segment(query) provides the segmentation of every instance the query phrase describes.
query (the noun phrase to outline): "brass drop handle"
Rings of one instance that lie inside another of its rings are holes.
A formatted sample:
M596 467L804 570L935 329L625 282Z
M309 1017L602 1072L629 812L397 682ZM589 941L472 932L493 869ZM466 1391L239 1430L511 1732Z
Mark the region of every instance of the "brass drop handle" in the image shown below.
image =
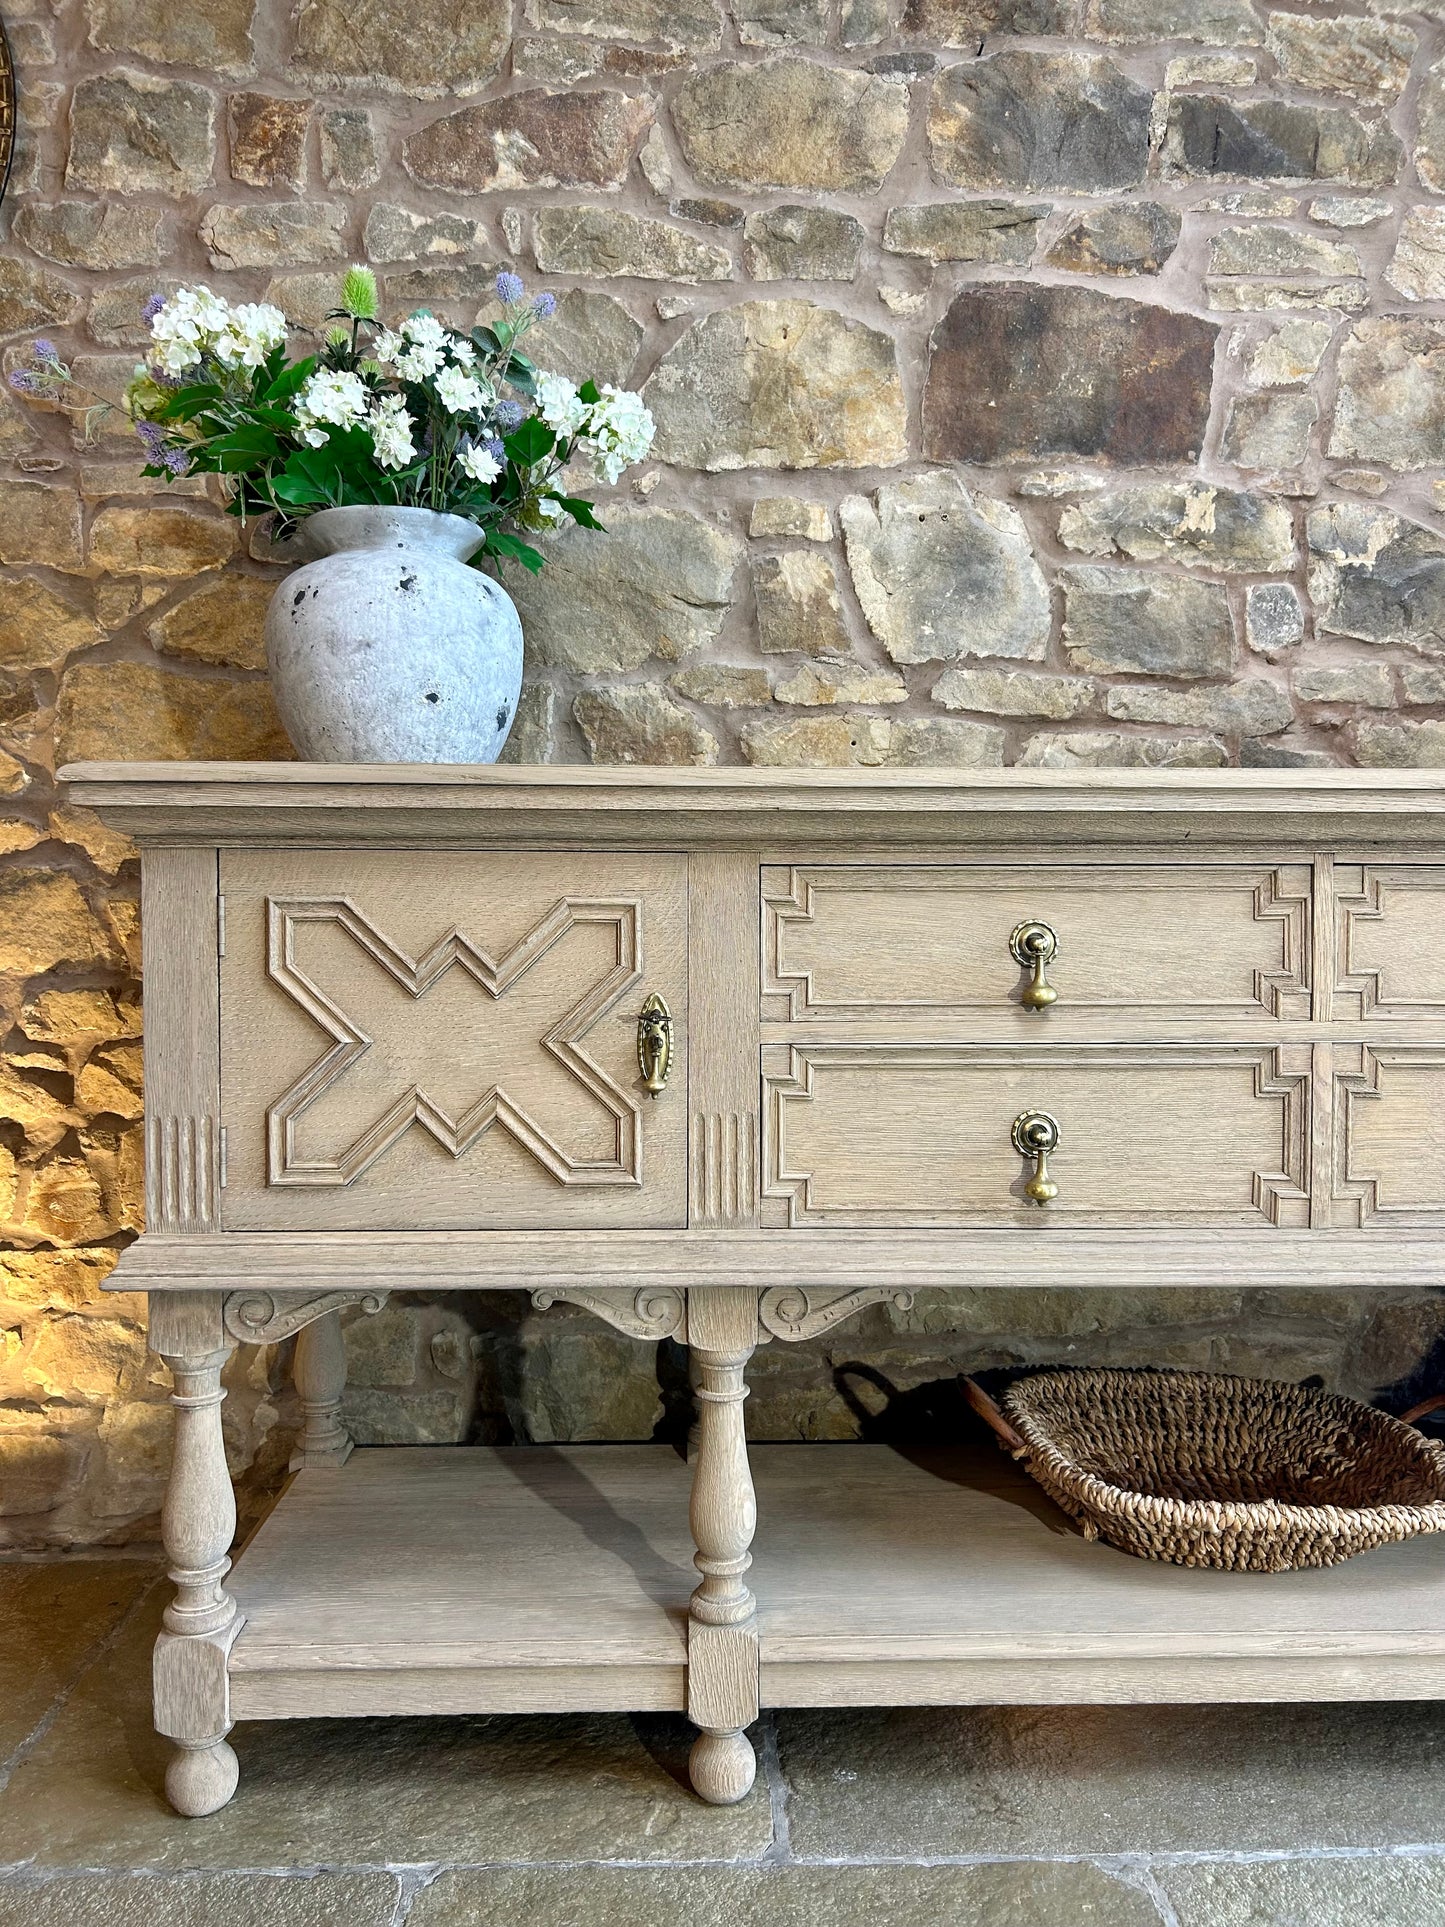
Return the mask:
M1051 926L1036 920L1029 920L1018 924L1011 934L1009 944L1011 954L1019 964L1031 973L1029 982L1019 996L1023 1008L1043 1012L1057 1001L1058 993L1047 980L1046 967L1057 955L1057 938Z
M1057 1148L1060 1136L1058 1123L1050 1114L1040 1111L1028 1111L1015 1118L1011 1133L1012 1143L1019 1155L1034 1164L1033 1175L1024 1188L1024 1195L1030 1203L1042 1207L1058 1196L1058 1188L1050 1176L1048 1158Z
M639 1014L637 1025L637 1050L639 1069L647 1090L654 1097L665 1088L671 1065L673 1031L672 1018L667 1005L660 995L653 993L646 1000Z

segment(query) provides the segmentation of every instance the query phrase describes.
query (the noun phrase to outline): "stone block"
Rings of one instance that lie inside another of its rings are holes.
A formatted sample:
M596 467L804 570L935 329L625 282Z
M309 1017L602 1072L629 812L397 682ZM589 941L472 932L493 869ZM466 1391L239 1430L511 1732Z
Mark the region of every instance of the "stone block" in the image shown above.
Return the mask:
M1332 181L1363 187L1392 185L1398 180L1403 162L1403 146L1386 121L1365 118L1352 109L1305 105L1278 100L1240 101L1213 94L1176 95L1170 104L1162 152L1164 178L1238 178L1263 181Z
M1298 667L1292 675L1291 687L1296 700L1307 703L1347 704L1384 709L1393 708L1395 703L1394 678L1390 667L1383 663L1354 662L1346 664L1320 664Z
M362 244L369 260L380 263L426 261L464 256L486 248L485 232L480 223L468 217L448 213L422 214L384 201L373 205L367 217Z
M844 661L854 654L831 558L811 551L790 551L782 554L753 557L752 568L759 645L765 653L797 653L810 657Z
M895 662L906 663L984 656L1042 659L1051 633L1048 590L1017 510L985 497L972 498L952 474L937 472L917 480L883 485L871 501L859 495L845 499L839 511L854 588L871 629Z
M408 173L421 182L466 193L564 187L614 190L621 187L641 137L652 122L651 102L610 88L562 93L543 89L525 91L459 110L414 134L404 143L403 156Z
M201 580L193 591L150 623L147 634L153 646L163 654L260 671L267 666L263 626L276 581L228 572Z
M714 471L756 466L783 467L892 466L907 454L905 408L893 337L805 300L750 301L701 317L669 349L642 391L657 423L656 458L683 466Z
M672 119L685 159L699 178L722 186L872 193L877 190L899 156L907 130L909 103L907 87L898 81L785 55L757 64L727 62L689 75L672 102Z
M534 25L562 34L585 35L597 38L660 43L669 48L698 52L714 50L721 44L721 22L716 0L538 0L528 14Z
M1328 451L1332 456L1359 456L1400 470L1445 465L1445 321L1377 315L1355 323L1340 351L1338 400Z
M1310 587L1320 629L1370 643L1408 647L1428 655L1445 655L1445 537L1382 508L1361 502L1339 502L1313 509L1306 520L1310 555Z
M1214 275L1295 276L1359 276L1362 270L1359 254L1354 247L1303 231L1263 222L1244 226L1231 226L1220 230L1210 239L1208 269Z
M24 201L16 209L13 226L14 237L44 259L62 266L101 270L157 265L167 256L167 216L162 209L110 201L61 200L51 203ZM25 327L41 325L38 321L22 323Z
M1298 592L1291 584L1280 582L1251 585L1246 593L1245 633L1249 648L1270 657L1280 650L1297 646L1304 638L1304 613Z
M827 38L831 11L829 0L734 0L733 11L740 41L745 45L772 46L792 44L822 45Z
M645 332L621 301L605 293L575 289L560 297L554 314L528 332L527 352L539 365L579 381L590 379L625 386Z
M957 718L925 718L918 721L835 715L745 724L740 734L744 757L755 766L875 767L922 766L996 767L1002 764L1004 737L1003 730Z
M759 497L751 507L748 532L751 537L797 538L826 543L832 536L832 520L828 509L824 504L791 497Z
M712 766L719 761L719 743L699 720L673 700L659 683L647 683L587 691L577 697L572 710L585 739L594 764Z
M236 524L230 519L178 507L133 508L112 505L101 509L91 524L88 556L93 567L112 573L182 577L220 566L236 549Z
M77 574L83 570L80 503L73 489L34 482L0 480L0 564L35 564Z
M1218 311L1242 313L1325 309L1343 313L1359 312L1369 305L1368 287L1363 279L1326 283L1306 283L1298 280L1263 277L1222 278L1210 276L1204 281L1207 306Z
M1417 723L1370 721L1360 723L1355 732L1355 759L1360 766L1367 768L1445 768L1445 722L1431 720Z
M1445 193L1445 58L1428 69L1417 102L1417 136L1414 157L1420 180L1427 189L1436 193Z
M594 276L619 276L690 283L731 279L734 270L731 256L723 249L669 223L618 210L573 205L539 208L534 221L534 242L538 267L545 273Z
M374 121L366 108L348 106L327 109L320 117L319 141L322 179L326 187L335 191L355 192L375 184L380 177L381 158Z
M1198 482L1143 483L1065 507L1059 520L1059 540L1064 547L1095 556L1122 554L1136 561L1172 560L1225 572L1280 573L1292 568L1295 557L1292 519L1286 506L1267 497Z
M1340 229L1364 228L1378 224L1393 212L1392 203L1380 197L1326 195L1315 198L1309 205L1310 218L1322 224Z
M1318 417L1318 406L1313 395L1293 393L1239 395L1231 402L1221 446L1222 459L1250 470L1282 470L1299 466L1308 456L1311 434Z
M346 253L343 232L347 212L339 205L305 200L301 202L218 204L209 209L200 223L200 238L214 267L221 269L266 268L281 264L338 260Z
M1445 301L1445 206L1419 205L1407 209L1394 254L1386 271L1386 282L1408 299L1420 301Z
M1400 22L1356 17L1323 17L1310 13L1270 13L1266 45L1277 61L1282 80L1306 90L1344 93L1358 100L1388 107L1398 100L1408 81L1419 38L1412 29Z
M669 689L685 699L714 709L754 708L767 705L773 699L769 673L766 669L703 663L680 671L669 679Z
M1018 759L1018 767L1066 770L1099 767L1176 768L1223 767L1229 760L1223 745L1211 738L1196 738L1094 730L1031 736Z
M1124 276L1157 273L1171 257L1180 237L1182 218L1178 210L1162 203L1146 201L1118 204L1090 210L1060 236L1045 258L1050 266L1076 272Z
M1083 31L1091 37L1116 43L1137 44L1159 40L1184 39L1220 46L1255 45L1262 39L1257 15L1249 0L1084 0Z
M882 671L860 664L822 665L810 661L799 665L789 676L773 685L773 698L780 703L809 707L815 707L846 703L889 704L907 701L908 689L896 672Z
M301 0L295 15L294 63L313 77L419 97L474 93L495 75L508 49L511 19L510 0L441 0L421 11L404 0L372 0L360 10L351 0Z
M184 676L139 662L73 665L62 678L58 698L57 755L60 762L115 759L170 761L197 759L289 760L293 753L276 714L268 684L260 681L233 682Z
M997 34L1054 35L1078 31L1078 0L906 0L903 18L904 32L921 40L976 52L981 39Z
M1022 204L999 200L938 202L889 208L884 220L883 245L891 253L922 258L931 262L966 261L994 265L1027 266L1033 255L1040 224L1049 210L1045 204Z
M1226 736L1263 737L1284 729L1293 719L1293 708L1286 690L1257 677L1224 686L1202 686L1179 691L1147 684L1114 686L1106 694L1106 710L1111 718L1120 721L1209 729Z
M187 0L185 5L168 4L168 0L86 0L89 45L107 52L129 54L159 64L180 65L220 74L245 73L255 64L252 31L256 0Z
M1117 567L1071 566L1059 572L1065 600L1064 641L1072 666L1089 671L1195 679L1228 676L1234 661L1234 638L1227 593L1221 584L1154 572Z
M865 238L863 226L853 215L826 209L785 205L749 214L745 220L743 258L748 274L757 280L853 280Z
M1084 455L1123 463L1193 461L1202 446L1210 405L1216 327L1196 317L1079 287L1003 283L966 289L956 296L934 333L923 411L924 451L935 458L984 464L1060 455Z
M1144 179L1148 161L1152 94L1105 56L1012 50L945 69L934 82L928 116L928 139L933 170L939 179L955 187L1047 189L1094 193L1134 186Z
M123 69L83 78L75 86L71 104L69 154L65 176L65 186L126 197L150 191L184 198L198 192L211 180L215 143L216 99L208 88Z
M1335 330L1335 323L1327 320L1291 319L1281 323L1255 345L1246 364L1246 380L1252 388L1303 386L1317 373Z
M950 710L966 710L988 714L1069 720L1092 706L1097 699L1098 685L1086 677L1049 675L1014 669L954 669L945 672L931 690L932 699Z
M19 577L5 583L0 602L0 668L12 670L59 667L67 657L100 641L103 632L93 618L32 577Z
M13 335L51 327L65 326L77 317L83 304L81 295L75 287L48 269L29 264L13 256L2 256L0 260L0 334Z
M606 536L575 528L543 540L548 565L535 578L515 566L505 569L505 582L521 613L531 665L594 674L630 671L653 659L676 661L714 642L729 607L743 546L736 537L680 509L610 511Z
M524 683L519 699L513 725L498 761L510 765L540 765L552 761L556 742L557 692L549 682Z
M309 99L279 97L256 92L233 93L228 100L228 122L231 178L254 187L300 189L305 171L305 145L313 104Z
M1445 665L1433 663L1406 663L1401 665L1399 675L1405 704L1415 706L1434 706L1445 705Z

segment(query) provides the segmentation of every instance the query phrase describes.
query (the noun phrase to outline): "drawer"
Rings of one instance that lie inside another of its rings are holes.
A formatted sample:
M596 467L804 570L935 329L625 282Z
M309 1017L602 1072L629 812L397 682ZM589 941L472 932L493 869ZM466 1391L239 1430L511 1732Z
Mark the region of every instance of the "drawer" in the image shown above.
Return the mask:
M1387 1228L1438 1227L1445 1218L1445 1044L1381 1043L1370 1045L1337 1045L1334 1050L1334 1179L1331 1219L1338 1224Z
M221 1099L228 1165L221 1213L226 1229L662 1227L686 1222L687 866L682 855L384 851L236 851L221 855L226 938L221 970ZM671 1008L675 1047L667 1089L650 1099L638 1071L638 1016L653 991Z
M1065 1028L1072 1016L1112 1018L1113 1024L1192 1017L1218 1034L1309 1016L1310 866L1055 866L873 864L763 868L763 1019L808 1022L947 1015L967 1020L978 1035L978 1018L1002 1019L1008 1032L1039 1019L1021 1000L1033 976L1010 947L1014 930L1029 921L1046 925L1057 945L1045 973L1058 998L1045 1015L1051 1029Z
M1334 869L1337 942L1337 973L1332 1010L1337 1020L1445 1022L1445 866L1339 864Z
M1304 1227L1308 1222L1311 1068L1308 1045L1005 1046L804 1041L763 1047L765 1223L771 1226L905 1227L1095 1225ZM1059 1144L1049 1163L1058 1196L1040 1210L1023 1192L1036 1167L1011 1141L1015 1119L1026 1112L1046 1112L1058 1123Z

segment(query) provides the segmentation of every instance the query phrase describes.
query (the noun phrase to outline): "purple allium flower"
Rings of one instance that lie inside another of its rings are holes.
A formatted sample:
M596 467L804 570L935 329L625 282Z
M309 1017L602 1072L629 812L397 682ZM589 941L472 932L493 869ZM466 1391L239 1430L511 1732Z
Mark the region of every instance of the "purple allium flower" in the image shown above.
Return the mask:
M502 270L495 278L495 289L498 297L504 305L511 306L522 301L524 294L524 285L522 279L513 272Z
M47 339L41 338L35 340L31 345L31 351L35 361L45 367L58 368L60 364L60 354L54 343Z
M517 427L523 419L525 411L521 404L511 398L498 402L495 411L496 424L504 431L509 431Z
M484 438L482 445L491 456L498 462L504 462L506 458L503 443L499 438L494 436Z
M42 377L31 371L18 369L11 372L8 378L10 387L21 395L40 396L46 391Z
M146 301L141 311L141 319L148 324L162 311L166 304L166 298L161 292L154 292Z
M183 449L173 448L164 451L161 456L161 463L174 475L182 475L188 470L189 458Z
M557 304L555 295L549 292L543 292L534 297L532 304L533 311L536 317L540 319L550 318L555 312Z

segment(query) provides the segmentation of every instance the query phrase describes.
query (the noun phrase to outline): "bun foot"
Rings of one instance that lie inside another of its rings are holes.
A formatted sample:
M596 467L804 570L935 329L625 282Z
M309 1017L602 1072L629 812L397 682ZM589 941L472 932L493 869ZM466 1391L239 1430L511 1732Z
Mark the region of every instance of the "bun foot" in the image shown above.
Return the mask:
M741 1801L753 1787L756 1771L756 1759L753 1747L742 1730L703 1731L691 1749L689 1767L691 1782L698 1795L709 1804L729 1805Z
M168 1799L177 1812L186 1817L201 1817L217 1811L230 1800L238 1785L239 1763L233 1748L223 1739L207 1745L180 1747L170 1761L165 1778L165 1788Z

